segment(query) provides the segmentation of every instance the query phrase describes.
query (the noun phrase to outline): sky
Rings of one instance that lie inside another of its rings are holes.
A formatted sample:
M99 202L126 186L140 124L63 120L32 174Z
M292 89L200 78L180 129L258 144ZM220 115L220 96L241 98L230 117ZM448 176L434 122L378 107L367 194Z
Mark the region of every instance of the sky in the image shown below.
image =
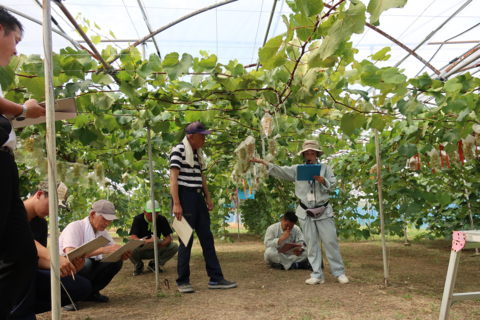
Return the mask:
M156 36L162 57L171 52L188 53L195 57L200 56L199 51L203 50L217 55L219 62L224 63L234 59L245 65L256 62L258 50L262 45L274 0L239 0L188 19ZM380 29L397 39L410 48L413 48L457 10L467 0L410 0L403 9L389 9L380 18ZM89 20L91 25L95 23L102 29L98 31L103 39L114 39L108 34L111 30L117 39L140 39L149 33L141 13L137 0L68 0L62 2L74 17L78 15ZM153 29L157 29L187 14L220 1L190 0L140 0L145 8ZM377 66L392 66L406 55L406 51L366 26L364 34L352 36L353 45L360 50L355 59L362 60L386 46L391 46L391 57L389 61L377 64ZM431 38L429 42L444 41L480 23L480 1L472 1L468 6ZM24 38L18 47L19 53L43 55L42 30L40 26L23 18L19 17L26 29ZM476 44L445 44L431 62L434 67L439 69L456 57L460 56ZM2 5L12 8L39 20L42 20L42 12L36 0L2 0ZM285 0L278 0L268 38L285 32L286 28L280 16L292 13ZM79 40L79 36L54 3L52 15L72 38ZM408 77L414 77L421 69L423 64L413 57L409 57L400 67ZM425 44L416 52L428 61L440 46ZM63 38L54 33L53 42L55 52L71 44ZM478 27L454 40L480 40ZM153 44L149 43L146 48L146 56L156 52ZM117 48L125 48L129 43L116 43ZM100 43L97 48L102 49L108 44ZM93 31L88 31L87 35L94 35Z

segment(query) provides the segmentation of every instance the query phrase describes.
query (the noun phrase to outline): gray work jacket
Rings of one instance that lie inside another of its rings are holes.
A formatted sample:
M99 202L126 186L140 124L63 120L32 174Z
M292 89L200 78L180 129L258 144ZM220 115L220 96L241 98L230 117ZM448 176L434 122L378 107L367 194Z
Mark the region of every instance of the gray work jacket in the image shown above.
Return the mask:
M304 237L302 231L296 224L290 232L290 237L286 239L278 246L278 239L282 236L284 232L281 226L281 221L268 227L265 235L264 242L266 248L274 248L278 250L286 243L300 243L304 245L305 243Z
M296 181L297 164L289 167L285 166L281 167L274 164L269 163L268 170L268 174L274 177L285 180L295 182L295 195L304 205L308 207L307 195L310 191L309 181ZM329 194L335 190L336 184L336 178L331 168L325 164L321 164L321 168L320 175L324 177L326 185L324 185L314 180L315 185L316 199L315 207L325 204L329 200L330 196ZM333 216L333 209L330 203L323 215L313 220L322 220ZM306 219L306 211L299 205L296 210L296 215L301 219Z

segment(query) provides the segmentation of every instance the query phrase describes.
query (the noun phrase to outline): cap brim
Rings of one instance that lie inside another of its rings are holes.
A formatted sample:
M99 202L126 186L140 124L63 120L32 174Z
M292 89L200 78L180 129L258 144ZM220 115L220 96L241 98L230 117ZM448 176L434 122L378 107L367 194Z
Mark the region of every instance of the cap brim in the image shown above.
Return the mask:
M119 219L115 216L117 215L111 214L100 213L105 219L110 221L114 220L118 220Z
M152 209L145 209L145 211L151 213L152 211ZM156 213L157 212L160 212L160 208L155 208Z
M303 150L298 153L297 155L301 155L302 154L306 151L311 150L316 151L320 153L320 155L324 155L324 152L318 149L310 148Z
M205 135L210 134L213 132L208 130L204 130L200 132L197 133L204 134Z

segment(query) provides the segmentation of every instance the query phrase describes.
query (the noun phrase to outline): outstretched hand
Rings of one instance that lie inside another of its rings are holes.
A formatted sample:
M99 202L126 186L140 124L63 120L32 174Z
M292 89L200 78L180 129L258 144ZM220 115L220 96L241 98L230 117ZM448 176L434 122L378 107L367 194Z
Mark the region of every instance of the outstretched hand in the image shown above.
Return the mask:
M268 163L265 161L261 159L257 158L256 158L249 159L250 162L259 163L264 165L268 167Z

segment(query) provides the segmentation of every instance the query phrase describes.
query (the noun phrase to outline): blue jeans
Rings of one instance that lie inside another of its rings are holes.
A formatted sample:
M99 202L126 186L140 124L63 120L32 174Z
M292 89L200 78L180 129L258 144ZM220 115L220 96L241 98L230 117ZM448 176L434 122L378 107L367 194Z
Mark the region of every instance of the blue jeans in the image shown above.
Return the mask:
M179 197L183 212L182 219L186 219L189 224L195 231L199 239L206 265L206 270L211 282L217 282L224 279L220 265L215 250L213 234L210 229L210 215L204 199L202 193L197 193L196 189L179 186ZM193 234L186 247L180 238L179 240L180 244L178 252L178 262L177 267L178 277L176 280L178 286L190 282L190 271L189 264L193 242Z

